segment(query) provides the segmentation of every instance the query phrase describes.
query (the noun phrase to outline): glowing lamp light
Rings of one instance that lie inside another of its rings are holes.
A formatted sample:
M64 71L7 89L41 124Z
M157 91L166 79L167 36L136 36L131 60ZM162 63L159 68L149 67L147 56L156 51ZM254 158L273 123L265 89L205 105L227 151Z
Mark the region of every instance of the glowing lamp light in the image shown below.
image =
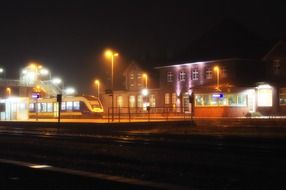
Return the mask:
M149 93L148 89L142 89L141 93L143 96L147 96Z
M68 95L72 95L75 94L75 89L71 87L69 87L65 89L65 93Z
M56 85L63 83L61 82L63 81L59 78L54 78L53 80L52 78L52 83Z
M48 75L49 74L49 70L45 69L41 69L40 72L41 75Z
M0 73L3 73L4 71L4 69L2 68L0 68Z

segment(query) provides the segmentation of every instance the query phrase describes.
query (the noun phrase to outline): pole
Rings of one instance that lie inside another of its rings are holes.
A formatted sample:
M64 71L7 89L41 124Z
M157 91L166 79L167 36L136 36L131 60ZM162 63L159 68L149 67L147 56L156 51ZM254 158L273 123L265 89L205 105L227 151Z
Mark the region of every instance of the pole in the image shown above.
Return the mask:
M114 120L114 97L113 86L114 88L113 84L114 86L113 81L114 67L114 55L112 54L111 58L112 66L111 64L112 69L111 67L112 72L111 70L112 77L111 81L112 95L111 93L112 101L112 123Z
M38 98L36 98L36 121L38 121Z
M63 102L59 101L58 104L58 128L60 124L61 112L61 103Z
M217 88L219 91L219 67L217 70Z

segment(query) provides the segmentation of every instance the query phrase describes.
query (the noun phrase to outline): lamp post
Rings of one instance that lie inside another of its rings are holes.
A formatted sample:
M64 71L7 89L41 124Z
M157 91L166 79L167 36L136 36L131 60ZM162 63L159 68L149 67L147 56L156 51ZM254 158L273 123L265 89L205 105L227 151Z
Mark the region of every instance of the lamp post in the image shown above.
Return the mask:
M95 80L94 82L97 87L97 96L99 100L100 88L100 81L99 80Z
M215 66L214 68L214 72L215 70L217 74L217 85L216 89L219 90L220 90L219 85L219 76L220 70L219 66Z
M145 80L145 87L147 90L148 86L148 75L145 73L142 75Z
M112 93L111 91L112 103L112 121L114 121L114 91L113 93L114 87L114 80L113 82L114 74L114 58L118 56L119 54L110 50L106 50L105 53L105 55L106 57L111 59L111 89Z
M11 96L11 88L9 87L6 88L7 95L8 97Z
M1 77L0 78L6 78L5 77L5 72L4 68L0 67L0 73ZM3 77L2 76L3 74Z

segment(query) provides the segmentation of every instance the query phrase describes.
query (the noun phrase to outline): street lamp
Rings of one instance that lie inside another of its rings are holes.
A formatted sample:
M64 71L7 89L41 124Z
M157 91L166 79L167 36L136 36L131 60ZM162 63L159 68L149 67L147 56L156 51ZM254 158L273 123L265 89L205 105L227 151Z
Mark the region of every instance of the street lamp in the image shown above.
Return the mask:
M3 75L3 78L5 78L5 72L4 68L1 67L0 70L0 75ZM0 78L2 78L1 76Z
M114 84L113 80L114 74L114 58L120 55L116 52L111 51L113 50L107 50L106 49L105 54L106 57L111 59L111 88L112 94L111 92L112 102L112 121L114 121L114 91L113 93Z
M147 90L148 86L148 75L145 73L142 75L145 80L145 87Z
M6 88L7 96L11 96L11 88L9 87Z
M97 87L97 96L99 99L100 89L100 81L99 80L95 80L94 82Z
M214 72L215 70L217 74L217 84L216 89L219 90L220 90L219 85L219 76L220 70L219 66L215 66L214 68Z

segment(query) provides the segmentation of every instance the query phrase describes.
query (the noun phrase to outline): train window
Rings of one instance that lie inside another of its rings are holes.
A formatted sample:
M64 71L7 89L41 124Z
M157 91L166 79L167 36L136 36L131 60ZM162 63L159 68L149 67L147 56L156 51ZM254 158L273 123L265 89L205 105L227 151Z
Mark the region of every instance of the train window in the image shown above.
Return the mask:
M95 101L94 100L91 104L91 105L93 109L96 108L100 108L100 106L99 102Z
M37 103L36 112L41 112L41 107L40 103Z
M73 102L73 109L76 110L80 110L80 104L77 100L76 102Z
M53 107L52 103L47 103L47 112L52 112L53 111Z
M29 104L29 111L33 112L34 110L34 103L30 103L32 104Z
M66 102L62 102L61 106L61 110L64 111L66 110Z
M41 103L41 109L42 107L41 112L47 112L47 104L45 103Z
M71 111L72 110L73 102L66 102L66 105L67 111Z

